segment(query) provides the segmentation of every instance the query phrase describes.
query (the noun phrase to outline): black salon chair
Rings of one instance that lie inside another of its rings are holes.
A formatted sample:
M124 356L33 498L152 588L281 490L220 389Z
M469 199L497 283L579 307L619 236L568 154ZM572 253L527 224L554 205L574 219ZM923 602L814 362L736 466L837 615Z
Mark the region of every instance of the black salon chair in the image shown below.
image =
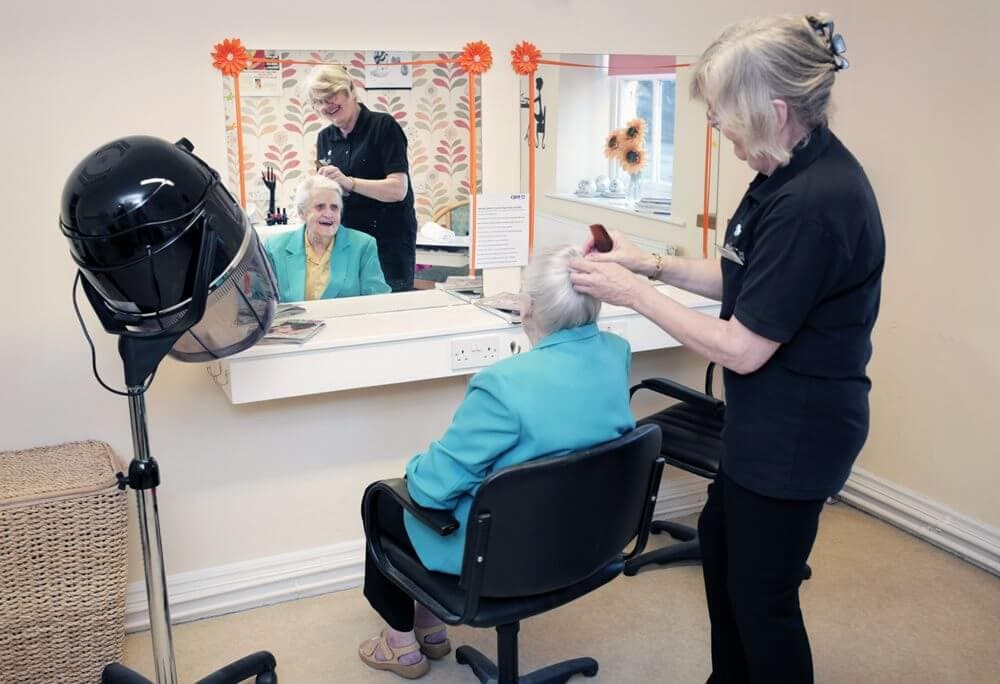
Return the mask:
M722 431L725 414L725 402L713 396L714 363L710 363L706 370L704 393L664 378L648 378L630 389L630 397L640 390L650 390L677 400L674 404L639 421L639 425L657 425L662 431L661 452L668 464L713 481L718 473L723 452ZM643 567L651 564L666 565L686 561L701 561L701 555L696 528L666 520L655 520L650 527L653 533L665 532L681 542L651 551L628 561L623 574L633 576ZM811 568L806 564L802 579L811 578Z
M418 507L409 496L404 479L375 482L365 492L362 507L367 542L376 563L385 575L447 623L497 628L497 665L475 649L464 645L455 651L458 663L469 665L481 682L534 684L566 682L573 674L596 675L598 664L593 658L579 658L552 665L525 676L518 677L518 634L520 621L563 605L611 581L623 571L626 561L641 552L645 544L665 460L660 455L660 430L654 426L643 426L612 442L563 456L541 459L497 471L485 480L476 494L470 513L461 577L428 571L420 561L374 529L377 496L391 496L423 523L443 536L454 532L458 524L449 512ZM634 538L636 547L627 556L623 550Z

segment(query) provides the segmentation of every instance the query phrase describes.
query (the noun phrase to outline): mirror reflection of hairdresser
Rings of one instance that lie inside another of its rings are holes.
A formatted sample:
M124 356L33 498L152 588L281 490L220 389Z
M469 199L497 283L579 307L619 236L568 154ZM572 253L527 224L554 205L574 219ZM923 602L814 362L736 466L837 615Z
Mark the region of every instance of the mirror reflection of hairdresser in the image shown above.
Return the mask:
M726 412L723 439L725 453L698 524L712 639L712 682L813 682L813 664L797 595L825 499L840 491L868 434L870 381L865 371L872 352L871 333L878 314L885 249L883 230L876 198L861 165L828 127L828 105L836 74L845 67L843 39L826 18L797 16L743 21L724 30L696 63L691 95L707 103L709 119L733 145L735 155L757 172L726 230L721 260L696 260L645 254L619 233L612 232L613 250L602 254L585 245L586 257L572 262L576 289L607 302L632 307L694 351L725 367ZM722 301L719 320L691 311L632 275L638 273Z
M382 270L392 291L405 291L413 288L417 224L407 156L407 140L401 127L391 115L372 111L359 102L356 89L346 69L338 65L316 66L309 74L307 85L313 108L332 124L320 131L317 142L318 173L340 184L345 193L342 222L346 226L368 234L376 239Z
M303 228L271 237L264 246L277 278L280 302L288 302L358 296L390 292L380 267L375 240L367 234L341 226L343 198L340 185L324 176L315 175L308 178L297 188L295 200L299 214L305 221Z

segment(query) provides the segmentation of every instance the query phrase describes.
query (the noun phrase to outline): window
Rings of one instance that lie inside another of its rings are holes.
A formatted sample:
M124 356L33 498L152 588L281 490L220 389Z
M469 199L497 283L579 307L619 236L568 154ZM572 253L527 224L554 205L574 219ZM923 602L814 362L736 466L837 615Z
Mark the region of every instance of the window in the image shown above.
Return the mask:
M645 187L653 193L670 195L672 191L674 160L674 131L676 79L673 75L645 76L619 76L614 81L613 105L614 109L613 116L617 126L623 126L627 121L639 117L647 123L646 148L649 158L641 174ZM617 163L612 162L611 176L621 176L621 170Z

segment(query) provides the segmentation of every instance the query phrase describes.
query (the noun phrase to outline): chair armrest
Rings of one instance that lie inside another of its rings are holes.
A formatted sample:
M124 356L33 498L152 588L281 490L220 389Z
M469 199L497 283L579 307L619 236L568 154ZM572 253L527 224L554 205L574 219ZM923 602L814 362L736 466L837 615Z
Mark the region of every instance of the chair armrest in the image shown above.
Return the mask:
M459 523L449 511L427 508L420 506L413 501L409 493L405 480L401 478L377 481L370 485L365 495L365 499L376 494L385 494L396 500L404 509L408 511L423 524L442 536L446 536L458 529Z
M640 389L647 389L712 412L724 410L725 404L722 400L715 398L666 378L649 378L630 388L630 398Z
M654 462L652 468L645 495L645 503L635 543L634 548L623 557L626 563L639 556L645 549L651 529L652 520L661 484L663 471L667 460L661 455Z

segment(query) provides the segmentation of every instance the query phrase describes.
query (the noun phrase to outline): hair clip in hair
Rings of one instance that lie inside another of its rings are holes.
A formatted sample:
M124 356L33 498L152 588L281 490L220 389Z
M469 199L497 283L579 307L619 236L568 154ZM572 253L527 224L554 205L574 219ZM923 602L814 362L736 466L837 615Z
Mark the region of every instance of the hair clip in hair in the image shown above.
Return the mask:
M849 62L843 55L846 51L846 42L841 34L835 33L835 25L832 20L822 21L813 16L807 16L806 18L812 29L821 36L829 39L829 47L833 60L834 72L849 68Z
M846 42L841 34L831 34L831 51L833 54L835 71L846 69L849 67L849 62L843 55L846 51ZM831 23L831 33L832 31L832 21Z

